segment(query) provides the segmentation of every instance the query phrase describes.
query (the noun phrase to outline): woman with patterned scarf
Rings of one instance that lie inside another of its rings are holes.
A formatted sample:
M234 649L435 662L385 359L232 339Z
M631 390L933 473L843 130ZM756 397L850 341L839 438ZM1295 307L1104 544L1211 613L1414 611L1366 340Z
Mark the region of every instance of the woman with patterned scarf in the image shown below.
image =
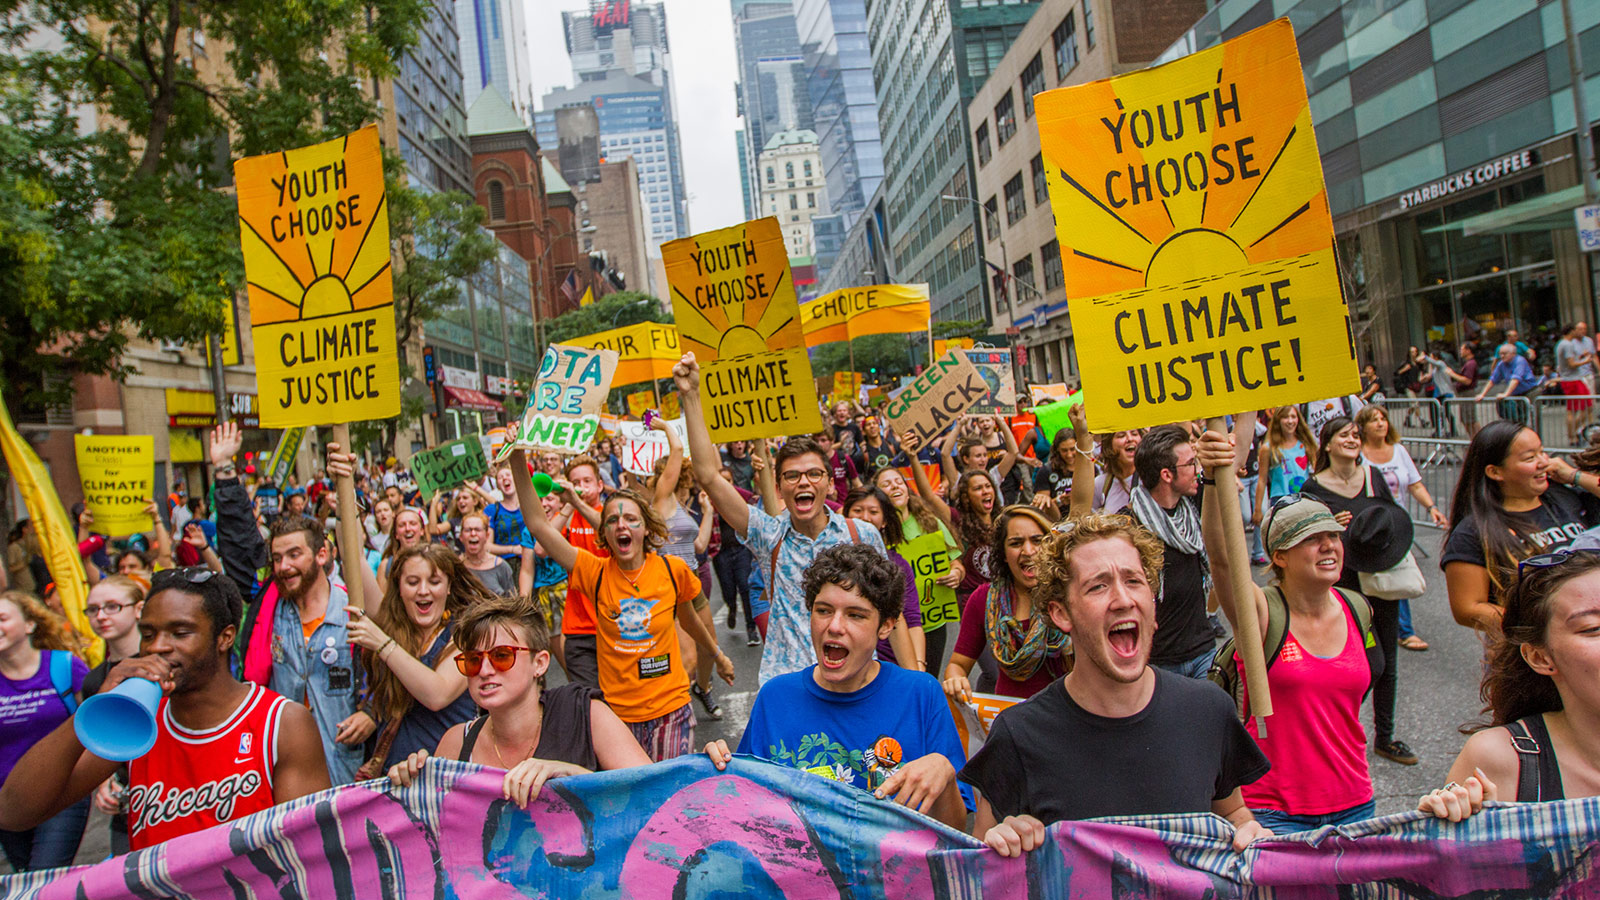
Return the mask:
M1048 518L1032 506L1015 505L1005 508L996 519L990 559L994 581L973 591L965 602L958 639L943 678L946 695L965 701L972 693L969 673L987 648L999 666L995 694L1027 699L1071 670L1070 639L1043 615L1032 616L1033 592L1038 579L1034 558L1052 525Z

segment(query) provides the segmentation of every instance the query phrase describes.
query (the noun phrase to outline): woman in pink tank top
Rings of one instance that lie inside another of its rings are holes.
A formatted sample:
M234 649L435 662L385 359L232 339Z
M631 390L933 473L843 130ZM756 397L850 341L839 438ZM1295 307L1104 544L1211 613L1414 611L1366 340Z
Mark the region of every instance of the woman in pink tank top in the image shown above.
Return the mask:
M1275 577L1267 591L1252 585L1250 598L1232 596L1230 570L1249 561L1218 553L1211 556L1212 575L1225 613L1236 626L1240 615L1257 615L1263 637L1268 633L1269 603L1287 606L1287 631L1275 659L1267 646L1273 712L1266 737L1260 736L1253 717L1245 724L1273 766L1266 776L1243 789L1245 801L1261 823L1278 835L1361 820L1374 815L1374 796L1366 755L1366 739L1359 711L1382 657L1367 654L1367 638L1351 605L1367 603L1358 593L1334 591L1343 566L1342 525L1323 503L1298 493L1279 499L1266 513L1262 532ZM1233 450L1226 437L1209 432L1200 442L1200 464L1208 471L1219 465L1233 466ZM1206 498L1204 523L1208 547L1227 546L1219 506Z

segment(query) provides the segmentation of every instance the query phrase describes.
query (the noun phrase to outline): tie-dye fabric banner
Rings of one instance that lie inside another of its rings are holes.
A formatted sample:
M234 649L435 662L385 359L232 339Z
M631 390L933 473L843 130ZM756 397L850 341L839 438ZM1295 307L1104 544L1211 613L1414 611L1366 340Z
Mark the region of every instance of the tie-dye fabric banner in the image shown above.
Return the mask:
M1600 893L1590 849L1600 833L1600 800L1503 806L1456 826L1410 813L1258 844L1243 855L1229 850L1230 826L1205 815L1053 825L1046 846L1022 859L1002 859L977 841L860 791L798 771L740 758L722 774L697 755L660 765L551 782L526 812L500 799L501 773L459 763L431 761L422 779L405 791L374 781L331 791L98 865L0 878L0 897L111 900L115 898L460 898L464 900L524 900L528 898L690 898L716 896L811 898L1161 898L1579 898Z

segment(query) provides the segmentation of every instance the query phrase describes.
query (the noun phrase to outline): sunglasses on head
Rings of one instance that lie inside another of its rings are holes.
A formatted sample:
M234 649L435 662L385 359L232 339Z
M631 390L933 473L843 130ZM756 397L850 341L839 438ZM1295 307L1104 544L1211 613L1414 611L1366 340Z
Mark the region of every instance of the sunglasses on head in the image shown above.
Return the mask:
M495 672L504 673L513 667L516 661L518 651L534 652L530 648L522 646L500 645L486 651L480 650L463 651L454 656L457 666L462 675L469 677L476 675L480 672L484 657L487 656Z
M1582 555L1600 553L1600 551L1585 549L1561 549L1553 552L1531 556L1519 562L1517 568L1519 577L1525 569L1541 569L1553 567L1562 564L1575 557Z

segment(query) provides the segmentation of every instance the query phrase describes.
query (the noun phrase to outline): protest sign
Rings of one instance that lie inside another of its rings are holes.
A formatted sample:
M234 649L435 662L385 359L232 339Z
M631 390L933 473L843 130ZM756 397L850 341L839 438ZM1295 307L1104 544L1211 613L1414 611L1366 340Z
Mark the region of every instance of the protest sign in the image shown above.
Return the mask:
M866 388L866 404L869 408L876 409L887 399L887 395L883 388L878 386L870 386Z
M927 284L891 284L846 288L823 295L799 307L807 347L876 334L921 333L928 328L930 317L929 289Z
M891 399L884 411L888 423L898 436L913 431L920 435L924 446L978 402L989 389L977 369L960 350L952 352L937 361Z
M665 393L661 395L661 406L660 410L661 414L667 418L679 418L682 414L680 401L678 396L675 391Z
M1050 200L1057 228L1073 330L1080 347L1104 348L1106 360L1082 369L1089 427L1102 433L1308 401L1360 391L1353 341L1334 257L1331 220L1293 26L1281 19L1233 39L1158 67L1037 95L1035 102Z
M481 441L476 437L469 436L420 451L410 458L408 466L425 501L431 501L434 495L467 483L476 483L488 474L488 464Z
M86 507L94 517L93 531L115 538L128 536L154 530L153 518L144 509L154 497L154 437L149 435L74 435L75 454Z
M654 475L655 462L669 453L669 445L666 435L640 422L625 421L618 423L616 451L624 469L637 475L644 476ZM685 461L690 458L685 420L681 417L663 420L677 434L684 449Z
M600 429L600 416L618 360L618 352L607 349L587 349L561 345L549 345L543 358L535 387L520 421L510 434L503 456L516 447L554 450L572 455L586 450Z
M832 392L839 395L854 396L862 382L862 374L855 372L836 372L833 379Z
M912 568L920 604L923 631L932 631L959 621L961 609L954 587L937 584L935 580L949 574L951 570L951 553L942 530L923 534L897 546L896 551Z
M648 322L644 322L573 339L567 342L572 346L616 350L620 356L613 383L614 388L672 377L672 368L682 356L678 333L674 326Z
M972 692L968 703L947 696L947 703L955 723L958 736L970 759L980 748L986 740L995 718L1001 711L1022 701L1022 698L997 695L988 693Z
M511 900L524 897L624 897L642 900L710 896L924 900L1003 898L1345 898L1350 899L1466 897L1482 900L1592 897L1600 887L1590 850L1600 835L1600 799L1493 805L1457 825L1414 812L1274 837L1235 853L1233 824L1211 814L1058 822L1048 826L1038 849L1005 859L974 838L853 786L791 767L738 756L721 773L699 753L652 765L550 779L525 807L502 798L503 770L432 758L407 788L373 780L327 790L134 853L71 869L41 870L0 878L0 894L11 900L257 897ZM869 748L820 746L856 768Z
M1066 399L1070 393L1065 383L1052 383L1050 384L1032 384L1029 388L1030 398L1033 404L1037 405L1057 400Z
M302 425L284 429L267 466L264 474L278 484L283 484L291 471L300 449L306 430Z
M656 402L655 391L640 391L627 395L627 403L629 414L636 418L642 417L645 411L653 408Z
M982 349L963 351L968 359L975 365L988 388L988 392L972 407L971 412L979 414L1012 416L1016 414L1016 392L1011 350Z
M234 298L230 296L223 301L224 326L218 337L223 367L242 365L242 349L240 343L236 309ZM212 357L213 349L209 341L206 348L207 354L207 364L211 365L213 361Z
M1083 402L1084 392L1080 391L1062 400L1035 407L1034 414L1040 429L1047 441L1053 443L1059 432L1063 429L1071 428L1070 413L1071 409Z
M816 432L822 425L781 228L777 220L770 217L666 243L661 247L682 348L694 352L700 364L705 421L714 442Z
M339 139L308 147L242 159L235 164L241 232L263 429L323 425L396 416L400 411L400 388L390 263L389 225L377 126L372 125Z
M975 343L974 339L969 337L941 339L934 339L932 359L942 358L952 349L972 349Z

